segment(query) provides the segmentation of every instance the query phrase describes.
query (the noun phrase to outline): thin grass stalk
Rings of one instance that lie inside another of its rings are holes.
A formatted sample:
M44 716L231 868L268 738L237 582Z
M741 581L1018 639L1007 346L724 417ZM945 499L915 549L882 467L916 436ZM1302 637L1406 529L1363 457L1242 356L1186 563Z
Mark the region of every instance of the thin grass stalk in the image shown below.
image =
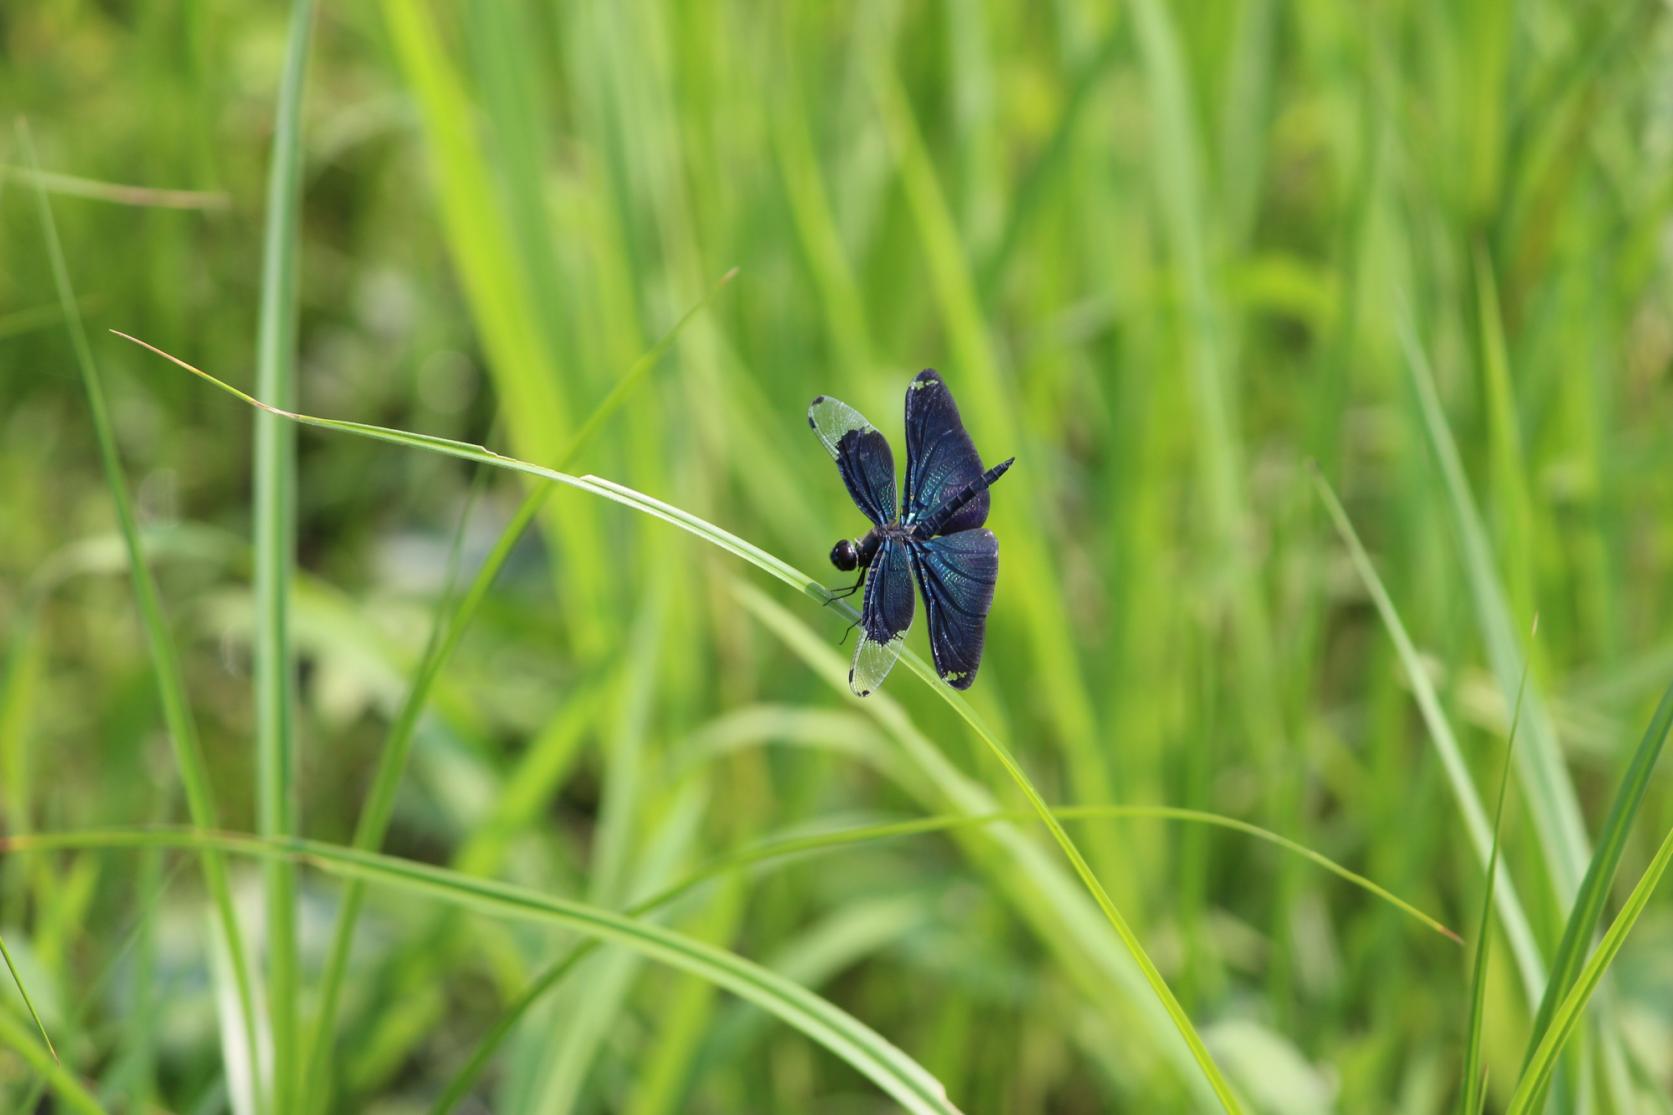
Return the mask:
M290 639L290 597L296 550L296 426L266 413L255 414L254 479L254 580L253 669L255 690L258 828L266 836L289 836L299 831L297 815L295 713L295 665ZM256 387L263 397L295 405L298 313L297 299L302 165L301 111L313 17L314 0L295 0L278 100L269 168L257 345ZM296 932L297 900L294 866L272 860L265 865L268 1001L273 1054L272 1071L273 1109L277 1115L291 1115L300 1085L298 1005L300 994Z
M183 672L158 590L141 544L137 517L121 463L103 386L79 310L47 192L37 184L36 200L52 274L88 402L103 471L121 534L137 605L156 680L161 709L193 825L214 828L218 823L218 811L185 687ZM223 859L211 849L200 856L204 878L214 909L213 917L232 968L242 1036L252 1066L262 1063L248 959ZM34 147L26 127L19 125L18 136L27 165L35 166ZM251 1099L258 1114L267 1108L259 1088Z
M1631 829L1638 815L1652 775L1673 724L1673 683L1665 691L1618 785L1596 847L1567 920L1534 1021L1524 1061L1526 1071L1552 1023L1557 1007L1578 979L1587 947L1594 938Z
M1525 690L1527 670L1526 664L1519 688L1498 789L1494 814L1492 850L1487 865L1471 983L1471 997L1464 1068L1464 1086L1460 1110L1462 1115L1477 1115L1485 1101L1485 1070L1482 1063L1481 1044L1484 1018L1487 969L1491 940L1493 894L1501 850L1502 817L1512 766L1512 759L1521 712L1521 699Z
M61 1063L59 1056L32 1000L3 937L0 937L0 960L3 960L29 1016L36 1028L44 1045L55 1063Z
M1492 857L1493 835L1456 738L1445 715L1431 679L1393 601L1340 502L1323 475L1314 470L1315 486L1390 636L1438 756L1469 838L1484 866ZM1547 977L1534 934L1513 883L1507 879L1495 888L1495 901L1529 1002L1535 1001Z
M1585 1007L1645 908L1673 858L1673 830L1670 830L1621 910L1579 974L1570 990L1553 1013L1551 1021L1506 1109L1506 1115L1528 1115L1537 1110L1563 1047L1581 1020Z
M54 1054L34 1040L33 1036L5 1011L0 1011L0 1045L12 1048L38 1073L46 1080L66 1111L72 1111L82 1115L105 1115L105 1109L77 1078L61 1065Z

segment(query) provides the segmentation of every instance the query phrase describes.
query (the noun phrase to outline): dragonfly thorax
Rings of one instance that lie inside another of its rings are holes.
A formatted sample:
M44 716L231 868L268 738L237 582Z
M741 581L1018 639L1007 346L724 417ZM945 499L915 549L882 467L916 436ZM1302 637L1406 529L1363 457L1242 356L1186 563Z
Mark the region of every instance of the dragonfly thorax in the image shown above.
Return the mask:
M838 570L847 571L869 567L884 539L888 537L909 538L914 534L914 528L896 522L874 528L859 540L844 539L835 544L829 557Z

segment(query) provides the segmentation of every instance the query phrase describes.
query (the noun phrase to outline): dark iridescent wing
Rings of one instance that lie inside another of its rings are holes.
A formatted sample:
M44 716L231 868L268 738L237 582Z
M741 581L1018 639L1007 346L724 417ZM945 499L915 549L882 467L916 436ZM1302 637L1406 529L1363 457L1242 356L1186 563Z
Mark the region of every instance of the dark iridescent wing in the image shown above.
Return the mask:
M849 675L851 690L859 697L867 696L881 684L900 654L914 611L913 589L906 543L890 538L882 543L870 566L866 582L861 622L862 633Z
M932 655L939 676L955 689L967 689L973 681L983 652L986 622L994 594L998 570L998 542L991 530L977 529L911 542L912 565L924 598Z
M880 525L893 522L896 516L895 475L892 452L886 438L853 408L831 397L819 395L809 407L808 422L837 463L843 479L855 503L872 522Z
M907 465L904 498L904 522L911 523L933 511L944 498L980 476L984 468L948 388L934 369L925 369L916 377L906 392L905 419ZM990 496L984 491L973 498L942 526L941 533L950 534L979 527L986 521Z

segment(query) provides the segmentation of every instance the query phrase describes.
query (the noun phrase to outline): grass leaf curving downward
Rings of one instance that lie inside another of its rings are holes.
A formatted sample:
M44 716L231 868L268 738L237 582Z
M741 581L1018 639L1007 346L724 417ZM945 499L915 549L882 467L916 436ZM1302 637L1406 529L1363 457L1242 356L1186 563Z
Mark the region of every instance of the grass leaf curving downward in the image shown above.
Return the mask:
M629 907L628 914L641 917L663 908L718 875L764 863L823 853L871 841L981 827L998 823L1024 823L1034 818L1032 813L1012 810L977 814L946 814L769 839L717 858L680 881ZM1242 820L1201 810L1164 806L1064 806L1052 810L1059 820L1089 820L1119 818L1156 819L1208 825L1246 834L1302 857L1384 901L1439 934L1459 944L1462 939L1444 924L1371 880L1286 837ZM445 1115L459 1104L505 1038L538 1000L551 991L602 943L595 939L573 946L535 978L502 1013L431 1107L431 1115Z
M822 604L830 604L853 620L858 614L802 571L728 531L658 499L596 476L577 476L496 453L479 445L363 423L322 418L278 409L139 339L113 329L120 336L151 351L251 405L302 424L439 453L548 479L619 503L679 527L747 561ZM910 650L900 658L966 721L1020 790L1110 924L1160 1002L1225 1111L1238 1114L1242 1107L1180 1003L1078 848L1009 749L994 735L964 698L940 682L931 667Z
M430 897L463 909L562 928L626 946L647 957L704 978L771 1012L867 1076L905 1109L918 1115L957 1115L941 1084L912 1058L855 1017L807 989L739 955L644 920L596 906L416 862L298 838L281 839L173 828L143 828L26 835L0 840L0 850L11 853L68 849L167 847L236 854L308 864L338 877Z

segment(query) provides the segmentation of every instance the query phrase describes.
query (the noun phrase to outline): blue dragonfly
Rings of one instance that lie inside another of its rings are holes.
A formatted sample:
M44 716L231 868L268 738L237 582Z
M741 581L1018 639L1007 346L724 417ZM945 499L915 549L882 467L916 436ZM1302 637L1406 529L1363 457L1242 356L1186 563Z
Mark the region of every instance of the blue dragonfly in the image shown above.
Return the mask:
M852 499L873 525L863 537L838 541L829 556L838 570L861 572L850 593L864 587L859 639L849 677L852 692L863 698L877 689L898 659L914 614L913 578L923 596L934 663L939 677L954 688L966 689L973 683L983 651L986 625L998 576L998 539L984 527L990 504L989 488L1014 462L1013 456L985 470L948 387L936 371L926 368L911 382L905 398L906 472L897 515L893 454L887 439L851 406L824 395L811 403L807 420L834 460Z

